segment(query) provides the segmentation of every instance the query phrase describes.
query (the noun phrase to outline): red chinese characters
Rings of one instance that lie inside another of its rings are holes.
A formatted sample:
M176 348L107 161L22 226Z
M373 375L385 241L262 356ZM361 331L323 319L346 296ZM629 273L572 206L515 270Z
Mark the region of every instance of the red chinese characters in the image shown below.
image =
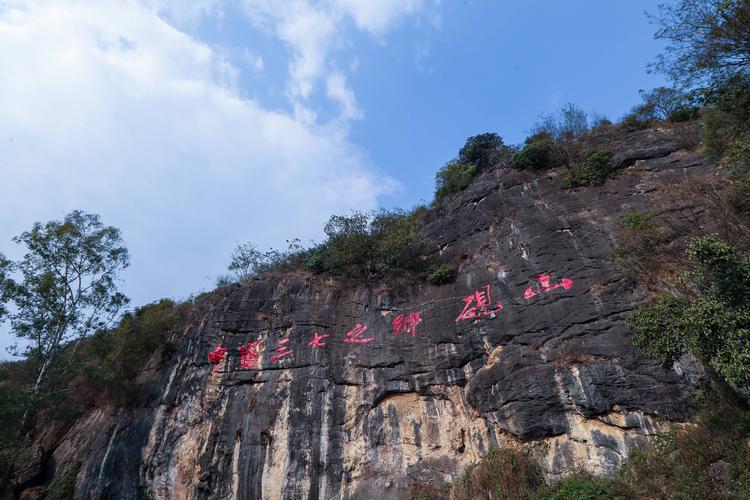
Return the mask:
M523 297L527 300L538 294L561 287L565 289L570 289L573 284L573 280L564 278L560 280L560 282L554 285L550 285L550 275L542 274L536 277L540 285L538 289L534 289L534 286L529 286L525 291Z
M315 331L314 336L314 337L311 341L307 343L308 346L315 347L323 347L327 345L326 343L321 340L325 338L330 336L326 333L324 334L320 334L316 332Z
M261 355L261 339L249 343L240 347L240 366L245 369L257 368L258 361Z
M280 359L285 356L291 355L293 352L287 344L290 339L288 337L278 341L279 346L273 351L275 354L271 356L270 361L273 363L277 362Z
M214 350L208 353L208 359L210 363L217 365L213 368L212 373L218 370L219 364L227 354L228 350L227 348L222 346L219 344Z
M483 291L477 291L473 294L468 296L463 299L464 307L461 313L456 319L456 323L462 320L473 319L483 317L494 317L503 309L503 305L499 301L493 305L490 290L490 285L486 285Z
M363 338L359 336L366 331L368 327L357 323L354 329L353 329L346 334L346 338L342 342L349 343L356 343L360 344L369 343L375 339L372 337Z
M398 336L402 333L410 333L412 337L416 335L416 327L421 321L420 312L417 311L406 314L400 314L391 321L394 329L393 334Z

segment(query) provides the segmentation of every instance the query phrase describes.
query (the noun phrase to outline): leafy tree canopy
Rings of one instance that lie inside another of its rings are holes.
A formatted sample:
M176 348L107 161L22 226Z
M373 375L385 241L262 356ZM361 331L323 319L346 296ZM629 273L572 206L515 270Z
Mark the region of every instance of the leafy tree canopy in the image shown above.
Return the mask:
M750 69L750 0L679 0L675 2L659 4L657 14L650 16L659 26L654 38L665 40L667 44L665 52L658 57L652 68L665 74L679 86L689 88L700 86L705 87L714 82L721 82L742 74L747 74Z
M513 153L513 148L504 144L503 140L498 134L489 132L469 137L464 145L460 150L455 162L466 165L475 165L479 171L485 170L501 162L510 160Z
M738 392L746 397L750 397L750 254L741 255L730 245L711 236L702 236L694 239L688 250L688 256L698 267L690 276L691 281L701 294L697 298L679 297L667 295L652 304L640 308L628 318L628 324L634 332L636 344L648 355L664 359L670 362L678 358L685 350L689 350L706 361L709 366Z

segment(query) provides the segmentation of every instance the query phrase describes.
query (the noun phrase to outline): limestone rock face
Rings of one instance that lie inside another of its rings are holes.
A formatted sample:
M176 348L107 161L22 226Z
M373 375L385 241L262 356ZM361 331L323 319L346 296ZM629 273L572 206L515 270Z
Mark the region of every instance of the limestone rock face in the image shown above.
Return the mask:
M663 184L709 170L700 154L681 148L671 129L634 132L615 145L615 159L627 168L600 188L560 189L563 171L527 172L498 167L484 174L466 190L428 213L426 233L438 243L442 258L460 264L457 282L437 287L404 278L372 284L338 281L302 273L258 279L216 293L199 326L186 332L173 363L155 383L153 401L141 409L97 410L80 419L51 454L56 469L80 461L76 498L228 498L257 499L402 498L411 481L448 481L492 447L519 447L533 454L551 479L581 467L596 473L613 473L626 457L629 448L643 443L667 421L687 418L691 389L697 382L695 361L682 359L677 370L641 356L634 347L623 319L646 298L644 291L627 286L612 261L616 231L625 212L653 207ZM228 349L220 363L210 363L208 357L220 345Z

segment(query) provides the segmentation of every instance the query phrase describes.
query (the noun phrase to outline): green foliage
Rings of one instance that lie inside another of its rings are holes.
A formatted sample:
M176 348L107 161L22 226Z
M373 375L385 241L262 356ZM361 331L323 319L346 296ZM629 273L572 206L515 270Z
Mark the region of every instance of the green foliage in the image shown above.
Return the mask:
M457 158L454 163L462 164L466 166L471 165L475 165L479 171L483 171L499 163L509 160L513 153L513 148L505 145L501 137L495 133L484 133L475 136L469 137L464 145L460 150Z
M696 117L696 108L692 106L691 97L690 95L674 88L664 87L658 87L649 91L640 90L640 94L643 101L633 112L641 121L648 122L654 120L659 120L684 121Z
M33 377L32 373L26 373L13 363L8 362L0 365L0 421L8 424L0 426L0 447L13 443L16 437L17 429L16 424L21 421L22 416L25 410L32 406L32 400L30 392L27 387L19 386L15 379L18 377Z
M427 277L428 282L433 285L441 285L451 283L455 281L457 273L454 267L448 264L440 262L432 265L429 270Z
M274 269L279 268L288 263L292 255L298 248L298 243L296 239L289 243L290 248L289 252L283 252L273 249L266 251L261 251L252 243L247 243L237 244L232 254L230 263L227 269L237 282L241 282L254 275ZM223 276L219 278L222 286L230 283L232 278Z
M469 466L458 480L446 485L414 484L406 498L443 500L486 499L496 498L510 499L591 500L620 499L634 500L647 498L718 499L750 498L750 456L746 447L750 434L750 412L725 402L710 392L703 392L695 402L696 411L689 426L676 425L670 430L653 438L644 448L630 448L628 459L617 473L610 477L599 477L579 470L547 486L542 479L539 466L526 453L510 450L491 450L479 463Z
M137 399L137 378L144 366L156 352L161 352L162 358L167 358L173 350L174 338L186 325L193 305L188 302L178 304L168 299L161 300L138 308L134 312L125 314L118 325L109 333L99 335L90 347L91 353L102 359L104 363L90 364L84 369L90 370L87 378L90 384L101 386L117 405L130 405Z
M615 497L612 494L612 480L605 478L599 478L586 474L580 473L576 473L565 478L556 483L548 495L544 495L550 500L608 500Z
M82 337L107 326L127 300L117 289L117 274L129 265L128 250L123 246L119 230L110 226L103 226L98 215L75 211L67 215L63 221L51 221L44 224L36 222L32 229L14 238L14 242L26 245L27 253L15 266L22 275L22 281L13 283L11 297L17 311L10 316L14 335L32 341L25 354L42 359L54 357L61 344L72 336Z
M654 109L652 104L641 103L633 107L630 112L623 117L620 121L620 124L627 128L638 130L648 128L651 124L654 114Z
M535 493L542 488L545 484L540 468L534 460L526 454L516 450L508 449L495 449L489 451L478 464L467 469L460 480L453 485L451 493L454 498L499 498L530 499L536 497Z
M684 352L685 342L681 323L674 320L681 318L690 305L689 300L667 295L647 307L636 310L627 320L629 326L634 333L634 342L644 354L671 362L675 360Z
M706 397L696 402L699 409L693 419L693 425L686 427L675 427L669 432L659 435L645 448L631 450L629 458L615 479L620 491L628 492L626 498L682 498L721 499L750 498L750 461L747 455L746 442L750 433L750 413L721 401L709 393ZM711 469L722 462L727 464L727 477L722 477Z
M13 263L4 257L5 256L0 252L0 323L2 323L8 313L8 311L5 305L10 299L13 289L14 284L11 278L11 274L13 267Z
M612 155L609 151L597 150L588 150L583 153L583 160L572 167L568 172L563 179L562 186L568 188L586 186L597 186L603 184L607 177L611 175L613 171L609 164Z
M664 52L651 67L665 74L681 87L704 86L713 82L725 81L738 75L747 74L750 68L750 4L746 0L677 0L679 1L660 4L656 15L651 17L660 26L654 37L668 42Z
M750 163L750 76L741 75L716 85L704 91L704 100L708 109L703 113L704 143L707 154L729 170L737 179L747 174Z
M684 122L696 119L700 116L698 108L689 106L687 107L682 107L671 112L668 118L672 123Z
M623 117L621 123L628 128L639 129L647 128L655 120L669 120L673 122L686 121L698 117L698 109L694 104L694 95L669 87L658 87L649 91L639 90L642 102L632 108L630 112Z
M300 269L306 269L316 274L325 273L347 278L361 278L367 280L393 273L412 273L423 278L428 278L426 271L431 263L426 254L431 243L422 233L422 222L426 209L420 206L409 212L399 209L365 213L355 210L349 215L335 215L330 217L324 228L326 240L307 249L299 245L297 240L289 241L289 250L285 252L276 251L260 252L250 243L237 246L230 269L236 277L219 277L219 286L231 284L233 280L267 272Z
M12 330L15 336L28 341L24 354L38 362L38 373L33 389L36 396L52 369L63 345L72 338L80 339L108 326L128 300L118 289L118 274L129 265L128 250L123 246L119 230L111 226L103 226L97 214L89 214L78 210L70 213L61 221L36 222L31 229L14 238L13 242L25 245L27 254L11 267L21 275L20 281L15 281L6 276L9 265L5 260L2 266L5 270L0 287L5 299L12 301L14 308L10 317ZM20 425L21 432L27 428L29 413L25 413Z
M509 161L514 151L512 147L505 145L501 137L495 133L485 133L470 137L459 151L457 158L448 162L436 173L435 180L436 187L435 196L436 201L461 191L467 187L479 173L488 169L496 164Z
M421 234L421 222L416 213L408 213L402 210L382 210L376 213L353 212L348 216L332 216L324 228L327 239L321 246L302 256L303 260L314 263L316 270L350 278L358 277L366 279L383 275L389 272L421 272L427 263L424 255L430 242Z
M623 217L623 222L626 228L633 231L643 231L645 232L653 230L659 227L659 225L654 218L653 214L647 211L627 212Z
M537 133L536 135L529 138L523 148L519 152L514 155L511 163L514 168L521 169L531 169L538 170L551 168L562 165L566 162L566 156L564 150L544 133Z
M435 179L436 190L434 198L438 201L446 197L461 191L470 185L478 171L476 165L460 163L456 161L452 161L443 166L436 174Z
M706 361L719 376L745 397L750 396L750 254L740 255L729 245L710 236L702 236L693 241L688 250L688 256L697 266L697 270L690 276L701 295L693 299L675 297L668 295L649 305L637 309L626 321L634 333L634 342L647 354L671 362L687 349Z

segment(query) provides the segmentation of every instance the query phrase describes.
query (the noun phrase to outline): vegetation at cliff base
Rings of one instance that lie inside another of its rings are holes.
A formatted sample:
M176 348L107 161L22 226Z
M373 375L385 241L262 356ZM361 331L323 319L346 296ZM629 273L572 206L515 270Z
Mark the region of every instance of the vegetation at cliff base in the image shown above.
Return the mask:
M544 448L528 452L512 449L492 449L478 462L467 467L459 478L446 484L416 483L410 489L407 497L413 500L514 499L555 500L594 500L660 498L722 500L750 497L750 412L724 401L708 389L696 397L694 414L688 426L675 425L652 439L651 443L642 448L630 448L627 460L615 474L609 477L596 476L576 469L561 479L548 483L542 478L540 466L534 458L539 452L546 453Z

